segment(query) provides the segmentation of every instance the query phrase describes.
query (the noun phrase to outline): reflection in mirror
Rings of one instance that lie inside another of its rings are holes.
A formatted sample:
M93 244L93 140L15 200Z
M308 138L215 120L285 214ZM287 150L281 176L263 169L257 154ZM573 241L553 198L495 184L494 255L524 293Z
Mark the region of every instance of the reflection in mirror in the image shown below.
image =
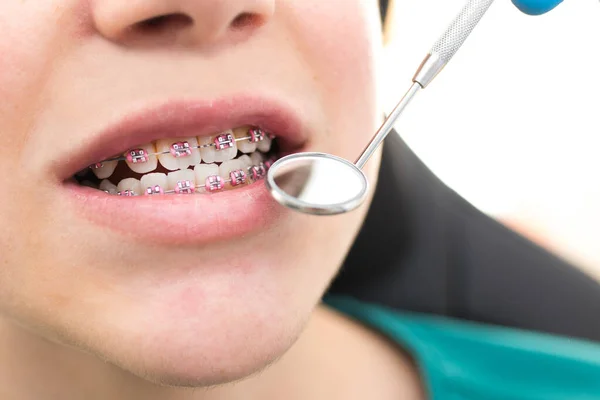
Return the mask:
M318 153L309 153L289 156L275 163L269 172L269 183L274 196L283 205L314 214L335 214L351 210L357 207L363 200L367 190L367 182L363 173L351 163L343 159Z
M274 174L274 179L278 187L289 196L296 197L301 197L310 180L313 170L312 163L308 161L298 160L298 162L282 165Z

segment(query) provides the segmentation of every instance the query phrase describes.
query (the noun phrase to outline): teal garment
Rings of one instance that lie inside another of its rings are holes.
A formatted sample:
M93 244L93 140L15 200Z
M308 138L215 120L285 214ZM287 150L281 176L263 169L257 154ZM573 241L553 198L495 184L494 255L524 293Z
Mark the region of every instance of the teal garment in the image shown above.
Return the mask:
M449 319L443 317L401 312L377 305L361 302L349 297L328 296L324 300L325 304L374 329L387 336L412 355L418 366L430 399L435 400L575 400L600 399L600 344L545 334Z

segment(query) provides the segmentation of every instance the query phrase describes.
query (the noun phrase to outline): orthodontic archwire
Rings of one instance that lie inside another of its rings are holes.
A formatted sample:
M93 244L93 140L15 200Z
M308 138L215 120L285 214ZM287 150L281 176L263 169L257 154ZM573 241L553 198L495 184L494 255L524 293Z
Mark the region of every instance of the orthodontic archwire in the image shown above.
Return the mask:
M189 180L178 181L175 189L166 191L159 185L152 186L143 190L143 195L184 194L192 194L197 193L197 189L203 189L207 192L216 192L224 189L226 183L234 187L248 183L249 177L253 182L263 179L271 166L275 161L277 157L272 157L258 165L249 166L245 168L234 170L229 173L229 179L225 179L219 175L212 175L207 177L204 185L195 185ZM105 162L114 161L128 161L134 163L145 163L152 156L171 153L176 158L191 156L194 148L205 148L213 146L218 150L231 149L236 142L247 140L254 144L264 140L267 136L271 139L275 139L274 135L267 133L259 128L249 128L249 137L235 138L230 130L215 137L212 143L196 146L190 146L188 142L184 141L173 143L169 151L160 152L149 154L145 149L133 149L126 152L126 156L111 158L92 165L88 168L96 169L101 168ZM133 190L125 190L114 193L119 196L139 196ZM103 190L106 194L114 194L109 191Z
M191 194L200 193L197 189L204 189L205 192L217 192L225 188L225 184L229 184L233 187L241 186L248 183L249 179L255 182L264 179L271 166L275 161L275 157L272 157L258 165L251 166L244 168L229 172L229 179L225 179L218 175L212 175L207 177L204 185L194 185L191 181L187 180L178 181L175 189L164 191L161 186L157 185L149 187L144 190L142 195L156 195L179 194ZM118 192L114 194L104 190L107 194L130 197L140 196L132 190L126 190Z
M224 150L233 147L233 143L248 141L251 143L257 143L262 141L267 137L274 140L277 137L259 128L258 128L249 128L249 136L239 138L235 138L232 132L230 131L216 135L212 143L210 143L194 146L190 146L189 142L181 141L172 144L170 150L160 152L150 153L143 149L132 149L128 151L122 156L113 157L91 165L88 167L94 169L98 169L102 167L104 163L116 161L128 161L132 163L142 163L147 162L149 157L170 154L177 158L183 157L191 155L192 149L200 149L213 147L217 150Z

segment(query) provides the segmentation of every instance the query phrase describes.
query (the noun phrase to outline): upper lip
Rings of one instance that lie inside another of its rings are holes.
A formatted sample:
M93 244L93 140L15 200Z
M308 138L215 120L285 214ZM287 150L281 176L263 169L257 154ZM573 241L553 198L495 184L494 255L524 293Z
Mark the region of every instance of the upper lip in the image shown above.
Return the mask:
M123 153L129 149L163 138L179 138L195 136L207 136L240 126L249 125L256 126L277 136L279 144L284 153L301 147L307 142L307 134L300 119L289 105L277 100L253 96L237 96L239 97L217 100L201 100L195 101L185 100L165 102L127 114L123 118L99 131L91 133L88 140L77 148L72 149L66 157L62 157L55 169L63 180L71 177L76 173L95 163Z

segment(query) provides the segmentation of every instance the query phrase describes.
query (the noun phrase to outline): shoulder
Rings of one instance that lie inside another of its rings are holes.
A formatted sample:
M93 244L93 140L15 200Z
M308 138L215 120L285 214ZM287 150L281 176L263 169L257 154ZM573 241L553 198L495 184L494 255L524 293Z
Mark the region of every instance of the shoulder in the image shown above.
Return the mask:
M542 398L575 398L584 394L593 398L600 398L600 382L597 378L600 374L600 344L588 341L496 326L475 323L419 314L403 313L384 307L347 298L328 298L326 303L350 317L382 333L410 353L418 366L425 386L432 399L444 398L451 393L465 395L469 398L495 398L501 393L503 398L525 399L528 393L536 393Z

